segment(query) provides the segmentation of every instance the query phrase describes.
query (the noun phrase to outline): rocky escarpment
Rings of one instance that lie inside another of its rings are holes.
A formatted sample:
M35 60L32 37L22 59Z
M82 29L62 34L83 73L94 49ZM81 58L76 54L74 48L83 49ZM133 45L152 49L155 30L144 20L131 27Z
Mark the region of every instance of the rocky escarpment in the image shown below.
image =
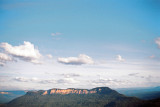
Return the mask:
M0 94L10 94L7 92L0 92Z
M35 94L44 95L61 94L64 94L62 95L69 94L106 94L110 93L108 94L117 93L116 91L109 89L111 88L105 87L97 87L99 88L94 88L90 90L86 89L77 89L73 88L63 89L54 88L49 90L43 91L45 90L35 91L31 91L27 92L27 95L37 95Z
M72 88L68 89L53 89L45 91L44 92L42 95L53 94L90 94L98 92L95 90L79 89L73 89L75 88L71 89ZM99 91L101 90L100 88Z

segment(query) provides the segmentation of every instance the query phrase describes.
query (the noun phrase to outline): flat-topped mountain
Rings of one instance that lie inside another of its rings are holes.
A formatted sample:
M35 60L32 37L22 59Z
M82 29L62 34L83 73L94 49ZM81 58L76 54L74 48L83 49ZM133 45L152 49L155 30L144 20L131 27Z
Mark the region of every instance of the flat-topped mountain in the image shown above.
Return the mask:
M106 87L98 87L100 88L95 88L90 90L86 89L77 89L73 88L63 89L58 89L56 88L44 91L36 91L38 92L35 91L34 93L42 93L42 95L46 95L57 94L87 94L100 93L98 94L103 93L104 94L108 92L110 93L113 92L117 92ZM34 92L27 92L29 93L27 94L32 93Z
M32 91L27 92L26 95L20 97L13 100L4 106L5 107L140 107L145 104L146 104L145 101L143 101L137 98L133 97L127 97L107 87L97 87L99 88L94 88L90 90L86 89L76 89L72 88L66 89L56 89L56 88L48 90Z

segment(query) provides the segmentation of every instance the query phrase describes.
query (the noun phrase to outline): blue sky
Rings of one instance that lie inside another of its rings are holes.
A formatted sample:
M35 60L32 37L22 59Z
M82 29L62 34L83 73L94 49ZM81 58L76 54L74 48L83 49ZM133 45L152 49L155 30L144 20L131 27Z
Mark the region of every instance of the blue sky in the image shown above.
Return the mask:
M106 86L119 88L126 87L139 87L156 86L160 84L160 81L157 76L159 74L160 48L158 50L160 33L160 13L159 15L160 8L160 4L159 0L102 0L27 0L1 0L0 3L0 44L7 43L11 45L13 50L7 50L6 45L1 47L0 52L8 55L11 59L1 59L4 65L0 67L0 74L2 78L0 81L4 81L6 84L0 83L1 87L7 87L0 89L12 89L16 88L25 89L31 89L35 86L47 88L53 88L53 87L66 88L71 86L77 88L83 87L88 88L99 86ZM28 50L30 50L24 46L31 46L33 53L37 51L36 56L29 56ZM55 77L54 81L46 83L45 85L41 83ZM39 63L39 56L42 63L43 64L35 64L35 61ZM9 84L10 81L14 81L16 86ZM83 81L84 85L80 85L79 81ZM24 45L25 40L30 45ZM89 82L93 83L92 86L88 86ZM19 84L22 83L26 84L25 87ZM19 50L22 45L24 49ZM133 85L134 82L140 85ZM125 84L120 86L116 84ZM70 82L64 83L65 80ZM47 76L42 75L48 73ZM19 47L17 49L13 46ZM121 76L127 76L124 78ZM33 79L35 83L32 83ZM50 86L52 82L52 87L50 87ZM47 57L52 55L52 57Z

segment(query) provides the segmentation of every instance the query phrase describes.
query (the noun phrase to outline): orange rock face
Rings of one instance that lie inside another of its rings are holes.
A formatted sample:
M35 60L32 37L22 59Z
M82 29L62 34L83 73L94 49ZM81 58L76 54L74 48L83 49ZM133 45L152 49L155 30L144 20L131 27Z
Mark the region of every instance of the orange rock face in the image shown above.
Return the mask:
M41 95L45 95L49 93L46 91Z
M76 89L51 89L49 94L48 91L46 91L41 95L52 94L89 94L96 93L96 91L85 90L83 89L84 90Z
M0 94L10 94L7 92L0 92Z
M90 93L96 93L96 91L90 91Z
M50 94L54 94L56 91L55 90L51 90L50 93Z

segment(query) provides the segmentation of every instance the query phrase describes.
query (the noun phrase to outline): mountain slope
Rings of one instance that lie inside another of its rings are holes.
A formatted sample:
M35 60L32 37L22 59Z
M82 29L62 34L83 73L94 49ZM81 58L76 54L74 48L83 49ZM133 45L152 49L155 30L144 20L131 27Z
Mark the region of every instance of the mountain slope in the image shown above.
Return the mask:
M82 89L65 89L67 90L61 89L53 89L45 91L41 90L42 91L29 92L25 95L15 99L10 102L5 106L10 107L116 107L137 107L143 103L143 101L133 97L127 97L107 87L98 87L100 88L95 88L90 90Z

